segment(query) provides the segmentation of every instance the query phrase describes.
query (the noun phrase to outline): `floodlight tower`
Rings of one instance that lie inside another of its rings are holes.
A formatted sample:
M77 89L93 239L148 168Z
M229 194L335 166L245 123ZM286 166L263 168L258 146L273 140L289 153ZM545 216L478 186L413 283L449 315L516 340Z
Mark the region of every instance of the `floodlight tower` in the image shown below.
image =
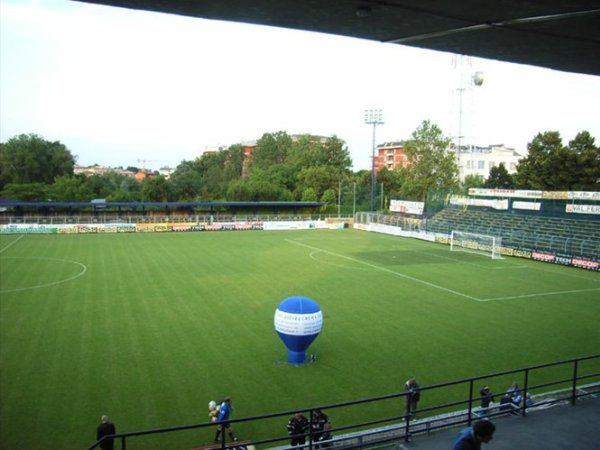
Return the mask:
M364 119L365 124L372 125L373 129L372 134L372 157L371 180L371 191L370 195L371 211L375 211L375 183L376 179L375 168L376 135L376 126L384 123L382 109L366 109Z
M478 71L466 74L464 68L466 60L470 70L471 64L471 58L463 55L458 55L455 60L455 62L458 66L458 86L457 88L459 100L457 145L456 152L457 164L459 171L459 180L461 177L460 156L463 134L463 95L466 89L472 90L473 87L479 87L483 84L484 80L483 72Z

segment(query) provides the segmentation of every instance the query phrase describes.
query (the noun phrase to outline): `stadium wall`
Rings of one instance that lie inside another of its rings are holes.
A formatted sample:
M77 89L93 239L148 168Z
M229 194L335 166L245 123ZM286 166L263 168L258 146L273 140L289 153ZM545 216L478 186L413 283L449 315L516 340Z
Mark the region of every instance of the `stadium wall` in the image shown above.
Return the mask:
M257 221L235 222L211 222L166 223L162 222L133 224L135 223L85 224L55 224L51 225L41 224L12 224L0 225L0 234L86 234L109 233L143 233L166 232L233 231L266 230L296 230L319 229L338 229L344 226L337 223L329 223L324 220L302 220L298 221Z

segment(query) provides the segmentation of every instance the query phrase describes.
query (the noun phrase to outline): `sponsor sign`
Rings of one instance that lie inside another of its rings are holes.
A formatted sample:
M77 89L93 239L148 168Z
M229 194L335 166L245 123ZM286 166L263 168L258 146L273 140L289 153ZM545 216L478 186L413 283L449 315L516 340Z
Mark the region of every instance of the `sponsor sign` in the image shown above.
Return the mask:
M572 264L573 266L582 268L590 270L596 270L596 271L600 270L600 262L596 261L594 261L582 258L572 258Z
M585 200L600 201L600 192L572 191L568 193L568 199L576 199Z
M263 230L281 230L316 229L324 229L328 228L328 224L323 220L317 220L313 221L273 221L263 222Z
M97 227L93 227L82 225L77 225L76 227L77 233L82 234L95 233L99 232L98 231Z
M554 262L556 257L554 254L547 253L534 251L533 253L532 251L532 259L545 262Z
M532 252L528 250L514 249L513 250L512 255L516 257L520 257L530 259L534 258L533 257Z
M172 227L172 231L176 232L180 232L191 231L192 229L192 227L188 225L175 225L173 226Z
M586 214L596 215L600 214L600 205L592 205L572 204L568 204L565 209L567 213Z
M484 207L491 208L499 210L508 210L508 199L480 199L454 195L450 197L450 204L458 206L471 206Z
M389 210L393 212L397 212L401 213L417 215L423 215L424 207L424 202L409 201L401 200L391 200Z
M513 209L530 210L532 210L539 211L541 207L541 203L539 202L514 201L513 201L512 205Z
M563 256L557 255L554 261L557 264L565 265L567 266L571 266L572 264L572 258L565 256Z
M570 194L566 191L544 191L543 194L542 198L544 199L553 200L567 200L568 198L568 194Z
M497 197L520 198L529 198L538 199L542 198L542 191L536 190L524 190L502 189L471 188L470 188L468 192L470 196L488 196Z
M285 312L277 308L274 319L275 330L286 335L301 336L313 335L320 332L322 327L323 321L322 311L320 309L318 312L310 314L301 314Z
M0 226L0 234L58 234L58 227L54 226L50 227L42 225L40 226L33 224L30 225L26 224L17 225L11 224L13 225Z

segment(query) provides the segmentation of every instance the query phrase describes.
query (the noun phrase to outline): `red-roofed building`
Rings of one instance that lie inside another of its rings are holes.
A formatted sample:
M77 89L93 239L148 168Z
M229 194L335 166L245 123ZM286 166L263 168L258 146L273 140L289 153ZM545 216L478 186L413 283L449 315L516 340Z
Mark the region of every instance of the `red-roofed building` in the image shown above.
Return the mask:
M392 141L377 145L375 159L375 171L377 172L385 167L389 170L393 170L400 167L403 167L409 164L407 156L404 150L402 141Z

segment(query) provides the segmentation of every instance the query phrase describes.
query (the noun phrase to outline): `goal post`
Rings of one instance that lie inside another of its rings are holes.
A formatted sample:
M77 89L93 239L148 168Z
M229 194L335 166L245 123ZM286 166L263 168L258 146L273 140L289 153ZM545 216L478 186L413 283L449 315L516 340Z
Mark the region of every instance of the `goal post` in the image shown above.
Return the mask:
M498 236L494 236L468 232L453 230L450 236L450 251L460 251L485 255L490 257L493 259L501 259L500 250L502 238Z

